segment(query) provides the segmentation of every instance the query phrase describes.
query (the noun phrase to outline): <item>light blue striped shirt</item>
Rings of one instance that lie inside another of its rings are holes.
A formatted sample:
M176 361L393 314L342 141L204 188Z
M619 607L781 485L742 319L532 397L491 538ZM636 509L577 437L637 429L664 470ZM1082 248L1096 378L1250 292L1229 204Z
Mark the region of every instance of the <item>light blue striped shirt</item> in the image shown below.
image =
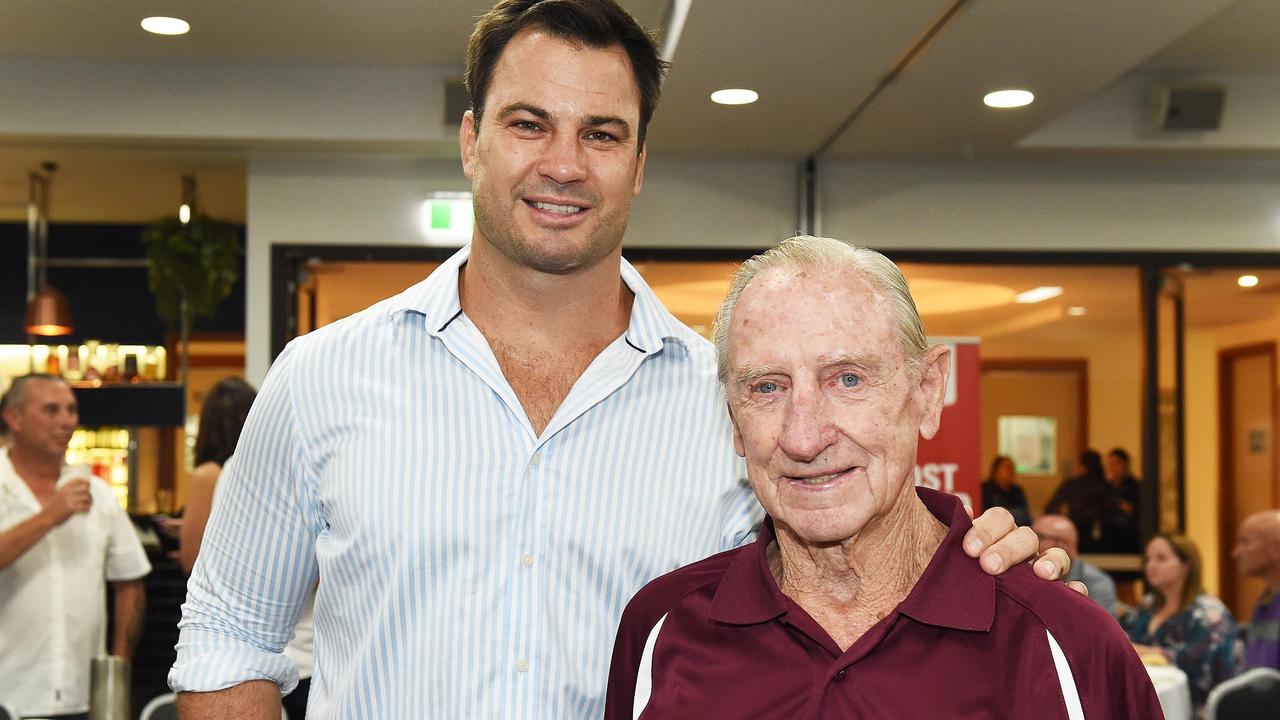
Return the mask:
M599 718L615 632L625 603L647 580L743 541L762 517L732 443L711 345L668 313L632 266L623 261L622 279L635 294L629 329L593 361L538 437L483 336L461 311L456 280L470 249L465 247L425 280L392 298L291 342L274 364L251 412L234 458L223 473L183 610L178 656L169 680L175 690L212 691L257 678L292 687L297 676L281 653L310 588L321 578L314 605L315 665L309 708L310 718Z

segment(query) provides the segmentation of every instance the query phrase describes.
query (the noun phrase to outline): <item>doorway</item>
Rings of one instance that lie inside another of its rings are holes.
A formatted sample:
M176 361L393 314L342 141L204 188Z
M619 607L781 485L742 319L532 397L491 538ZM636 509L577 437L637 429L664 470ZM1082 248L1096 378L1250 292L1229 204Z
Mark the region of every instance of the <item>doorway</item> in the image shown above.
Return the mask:
M1230 556L1236 530L1249 514L1278 506L1280 490L1277 486L1276 430L1276 346L1269 342L1225 349L1219 352L1219 436L1220 458L1219 490L1220 502L1220 588L1222 598L1237 618L1248 618L1254 602L1264 588L1263 581L1238 574Z

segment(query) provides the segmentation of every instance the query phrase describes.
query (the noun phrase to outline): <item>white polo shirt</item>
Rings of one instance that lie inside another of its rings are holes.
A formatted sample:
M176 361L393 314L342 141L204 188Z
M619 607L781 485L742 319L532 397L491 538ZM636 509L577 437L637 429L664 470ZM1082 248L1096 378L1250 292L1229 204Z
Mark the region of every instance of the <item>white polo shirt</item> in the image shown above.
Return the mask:
M0 570L0 699L14 706L22 716L82 713L88 710L91 659L105 653L106 582L139 579L152 569L131 522L118 505L108 485L81 466L65 466L58 484L80 477L90 480L92 505L88 512L74 515L45 536L7 568ZM24 481L15 472L6 448L0 448L0 533L40 512L41 506Z

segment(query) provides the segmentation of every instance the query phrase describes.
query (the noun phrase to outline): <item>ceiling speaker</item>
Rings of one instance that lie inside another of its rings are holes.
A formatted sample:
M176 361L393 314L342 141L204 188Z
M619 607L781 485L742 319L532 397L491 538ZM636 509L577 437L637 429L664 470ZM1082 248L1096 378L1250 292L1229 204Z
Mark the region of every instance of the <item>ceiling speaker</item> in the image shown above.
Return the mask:
M1156 107L1155 124L1158 129L1164 131L1210 131L1219 129L1225 102L1225 89L1221 87L1201 87L1162 87L1156 89Z

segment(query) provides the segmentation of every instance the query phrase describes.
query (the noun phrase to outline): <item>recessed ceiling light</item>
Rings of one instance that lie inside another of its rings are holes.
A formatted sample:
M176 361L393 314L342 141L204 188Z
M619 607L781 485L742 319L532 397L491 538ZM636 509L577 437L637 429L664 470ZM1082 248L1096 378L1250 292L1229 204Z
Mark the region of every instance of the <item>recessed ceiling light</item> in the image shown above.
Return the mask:
M712 93L710 97L713 102L726 105L741 105L753 103L758 100L758 93L754 90L738 88L731 88L718 90Z
M1248 274L1238 277L1237 282L1238 285L1243 288L1249 288L1257 286L1259 283L1259 278L1255 275Z
M1082 316L1086 314L1086 308L1083 306L1070 306L1066 311L1068 315L1076 317Z
M1034 100L1034 94L1027 90L1015 89L1006 89L988 93L984 96L983 101L985 105L995 108L1011 108L1022 107L1031 104Z
M190 29L190 25L185 21L177 18L160 16L146 17L141 22L141 27L145 30L151 33L161 35L179 35L186 34Z
M1015 299L1017 303L1026 304L1032 304L1041 302L1063 294L1063 288L1058 286L1041 286L1025 292L1018 294Z

